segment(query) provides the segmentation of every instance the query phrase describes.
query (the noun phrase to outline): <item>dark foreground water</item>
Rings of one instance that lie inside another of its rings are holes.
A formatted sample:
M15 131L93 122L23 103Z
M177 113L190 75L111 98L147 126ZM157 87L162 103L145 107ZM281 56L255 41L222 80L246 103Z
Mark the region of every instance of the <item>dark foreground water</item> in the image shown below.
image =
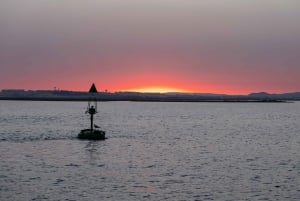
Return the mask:
M80 141L75 138L78 132L89 125L89 119L84 113L87 104L83 102L42 102L0 101L0 200L10 201L43 200L200 200L300 200L300 102L292 103L149 103L127 102L109 102L99 103L100 113L96 115L96 123L106 130L108 139L104 141Z

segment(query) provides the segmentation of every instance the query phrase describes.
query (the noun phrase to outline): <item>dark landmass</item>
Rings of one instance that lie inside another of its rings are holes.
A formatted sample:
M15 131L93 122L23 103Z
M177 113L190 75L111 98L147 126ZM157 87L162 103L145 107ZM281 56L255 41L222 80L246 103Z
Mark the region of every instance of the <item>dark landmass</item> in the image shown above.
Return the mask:
M219 94L185 93L149 93L127 92L117 92L113 93L105 92L100 92L93 95L99 101L132 101L167 102L279 102L296 101L300 101L300 92L279 94L271 94L263 92L257 93L252 93L248 95L233 95ZM0 93L0 100L26 100L49 101L86 101L91 98L91 94L87 92L66 91L60 90L38 90L34 91L30 90L2 90Z

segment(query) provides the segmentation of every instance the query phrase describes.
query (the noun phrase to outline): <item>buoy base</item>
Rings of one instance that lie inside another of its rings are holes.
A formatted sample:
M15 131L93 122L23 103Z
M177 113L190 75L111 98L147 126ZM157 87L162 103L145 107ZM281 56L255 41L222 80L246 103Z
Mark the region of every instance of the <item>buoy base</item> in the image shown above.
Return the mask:
M95 140L103 140L107 139L105 137L105 131L99 130L84 129L83 131L82 129L78 135L78 139Z

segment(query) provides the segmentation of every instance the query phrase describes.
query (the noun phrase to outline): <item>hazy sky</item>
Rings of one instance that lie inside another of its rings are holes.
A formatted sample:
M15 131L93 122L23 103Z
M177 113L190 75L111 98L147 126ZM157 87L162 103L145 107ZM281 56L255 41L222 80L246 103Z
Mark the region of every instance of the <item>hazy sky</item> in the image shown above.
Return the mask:
M294 0L106 0L0 0L0 89L13 88L36 89L52 89L56 87L68 90L87 90L91 82L95 82L100 90L107 89L111 91L127 90L148 87L165 87L197 92L206 92L240 94L259 91L276 92L285 92L300 91L300 0Z

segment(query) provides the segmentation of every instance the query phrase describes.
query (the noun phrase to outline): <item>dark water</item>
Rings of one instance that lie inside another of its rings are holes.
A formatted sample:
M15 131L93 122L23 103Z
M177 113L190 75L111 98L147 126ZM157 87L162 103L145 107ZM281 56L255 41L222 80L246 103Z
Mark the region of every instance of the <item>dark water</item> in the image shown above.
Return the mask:
M75 138L78 132L89 125L89 118L84 113L87 103L61 102L38 102L0 101L0 200L129 200L272 200L300 200L300 102L292 103L149 103L127 102L109 102L99 103L100 113L95 116L97 122L107 133L107 141L80 141Z

